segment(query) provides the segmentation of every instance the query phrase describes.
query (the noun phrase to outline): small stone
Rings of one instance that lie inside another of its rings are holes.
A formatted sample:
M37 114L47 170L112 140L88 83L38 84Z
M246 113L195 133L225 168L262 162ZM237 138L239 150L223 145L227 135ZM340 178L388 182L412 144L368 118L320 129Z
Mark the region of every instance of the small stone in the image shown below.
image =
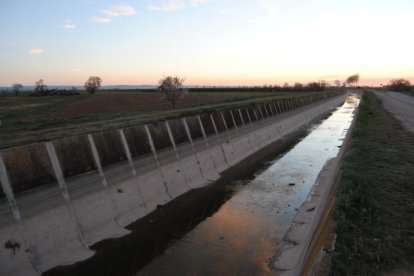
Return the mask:
M295 183L289 183L289 186L295 186Z
M123 193L123 190L118 188L117 191L119 193Z
M314 207L307 209L308 212L314 211L316 208Z

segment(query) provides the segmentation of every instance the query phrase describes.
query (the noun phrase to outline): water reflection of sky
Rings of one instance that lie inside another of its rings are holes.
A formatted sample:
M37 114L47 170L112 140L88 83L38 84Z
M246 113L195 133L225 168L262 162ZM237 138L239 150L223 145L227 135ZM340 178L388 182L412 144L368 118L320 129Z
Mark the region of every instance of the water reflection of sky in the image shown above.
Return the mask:
M286 154L270 163L268 168L262 171L246 185L239 185L233 197L224 204L213 216L206 219L179 241L173 245L136 275L266 275L271 274L267 261L272 257L277 249L277 241L281 240L294 217L296 211L306 198L319 173L326 161L336 156L353 118L355 103L346 103L320 124L312 126L308 135Z

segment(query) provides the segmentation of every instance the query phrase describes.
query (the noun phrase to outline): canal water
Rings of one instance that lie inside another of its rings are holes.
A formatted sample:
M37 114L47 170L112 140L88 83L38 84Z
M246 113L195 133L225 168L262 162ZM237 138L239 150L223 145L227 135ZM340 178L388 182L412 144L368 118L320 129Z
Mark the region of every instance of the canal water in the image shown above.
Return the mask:
M256 174L254 178L247 181L239 181L231 198L222 205L212 216L207 218L182 238L172 245L136 274L137 276L146 275L267 275L271 274L272 261L279 248L279 244L289 227L298 209L306 199L321 170L326 162L337 155L353 119L358 102L347 102L342 106L338 108L327 118L309 128L308 134L287 153L268 163L266 167Z

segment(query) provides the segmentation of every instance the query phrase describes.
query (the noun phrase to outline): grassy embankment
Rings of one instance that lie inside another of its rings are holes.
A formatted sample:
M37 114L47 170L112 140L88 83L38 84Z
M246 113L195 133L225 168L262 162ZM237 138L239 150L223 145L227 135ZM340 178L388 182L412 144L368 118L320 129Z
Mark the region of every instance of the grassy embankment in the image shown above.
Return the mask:
M413 270L414 260L414 136L406 130L399 122L383 109L381 102L371 93L365 93L352 138L352 144L342 167L342 177L337 196L335 215L337 238L335 251L332 256L331 275L380 275L385 272L401 269Z
M31 97L24 95L17 97L0 97L0 119L2 123L0 127L0 148L8 147L80 134L103 130L113 129L156 121L175 118L194 114L198 114L227 109L235 107L248 105L269 100L285 99L307 95L318 94L323 92L280 92L276 93L266 92L220 92L192 93L186 96L178 104L177 109L172 110L169 103L160 99L155 93L145 93L132 90L124 91L118 90L116 91L99 91L96 95L63 96Z

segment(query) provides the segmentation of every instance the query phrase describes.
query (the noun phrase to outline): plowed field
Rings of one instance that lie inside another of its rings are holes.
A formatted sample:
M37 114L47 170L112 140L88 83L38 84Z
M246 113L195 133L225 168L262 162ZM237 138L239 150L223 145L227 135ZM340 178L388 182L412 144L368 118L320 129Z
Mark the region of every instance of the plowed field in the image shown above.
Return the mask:
M83 100L75 102L53 113L52 116L65 117L69 117L94 114L111 113L138 111L146 112L166 110L171 109L171 103L160 98L160 96L152 93L146 93L144 94L125 94L117 95L113 94L109 95L101 95L87 98ZM224 95L217 95L206 94L204 95L187 95L177 101L177 108L185 107L189 106L202 105L210 103L220 102L229 98Z

